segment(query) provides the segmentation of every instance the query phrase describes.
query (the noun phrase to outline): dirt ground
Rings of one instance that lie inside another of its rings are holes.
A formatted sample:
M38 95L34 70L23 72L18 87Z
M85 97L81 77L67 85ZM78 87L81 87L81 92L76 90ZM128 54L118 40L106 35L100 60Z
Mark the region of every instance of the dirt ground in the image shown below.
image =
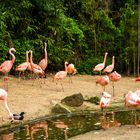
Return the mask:
M76 93L82 93L83 97L87 96L91 97L96 95L100 97L103 90L102 86L98 85L95 84L95 81L100 77L98 76L80 75L76 75L72 77L73 83L69 83L69 77L65 78L67 79L62 80L62 83L64 88L64 92L63 92L59 81L57 85L52 80L52 76L48 75L46 79L45 80L46 83L41 85L40 83L37 79L32 87L33 80L22 80L19 82L18 78L12 77L10 77L8 87L9 87L8 92L8 104L10 108L11 112L16 113L22 112L22 111L26 112L25 119L25 120L29 120L33 119L37 117L44 116L48 114L50 114L51 107L65 97ZM134 91L138 89L140 89L140 83L138 82L134 82L134 77L122 77L121 80L115 83L115 98L123 98L124 94L128 93L129 90ZM10 122L9 120L3 104L1 100L0 107L0 115L4 118L4 122L0 117L0 124ZM106 91L112 94L112 82L110 82L106 87ZM0 87L2 88L4 84L2 78L0 80ZM121 127L122 131L127 131L128 127ZM117 133L112 133L112 130L107 130L113 135L117 135ZM117 140L116 138L112 136L113 140ZM108 131L104 131L103 133L107 132ZM106 140L111 140L109 139L103 139ZM139 129L135 129L138 130L139 132ZM77 139L74 140L78 140L78 137ZM134 134L136 133L131 133ZM95 133L94 136L95 138ZM140 140L140 135L139 138Z

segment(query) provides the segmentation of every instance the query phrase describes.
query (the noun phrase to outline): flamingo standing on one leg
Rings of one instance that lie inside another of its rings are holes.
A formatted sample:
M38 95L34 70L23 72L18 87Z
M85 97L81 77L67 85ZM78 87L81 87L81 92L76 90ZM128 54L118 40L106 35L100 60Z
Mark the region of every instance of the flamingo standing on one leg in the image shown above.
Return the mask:
M7 101L7 97L8 95L6 90L5 92L5 90L0 88L0 100L3 100L4 102L5 107L9 115L9 116L13 121L14 119L13 114L11 112L8 106Z
M93 70L94 71L100 72L100 76L101 74L101 70L103 70L105 66L107 54L109 53L106 52L105 54L103 63L101 63L95 66Z
M44 71L42 69L39 65L33 63L32 56L32 51L30 49L29 53L30 51L30 64L33 72L37 75L44 75ZM34 81L35 81L35 80L34 79ZM34 82L33 83L34 85Z
M26 51L26 62L23 63L16 67L16 71L19 71L19 82L20 80L20 75L22 71L24 76L24 72L27 68L29 64L28 55L28 53L30 52Z
M13 48L11 48L10 50L9 48L9 53L12 57L12 59L11 60L7 60L3 62L0 66L0 72L4 73L4 76L6 76L10 71L12 67L14 62L15 62L15 56L12 52L12 51L15 52L17 51ZM8 79L9 78L4 77L4 81L7 81L7 83L4 85L7 89L8 92Z
M134 120L136 126L137 124L137 118L136 109L139 105L140 107L140 98L136 90L136 92L129 91L127 95L125 97L125 105L128 107L132 108L132 114L133 112L133 108L135 111L135 122Z
M107 122L106 115L106 111L107 113L106 109L109 105L110 103L111 95L109 93L105 92L104 93L103 91L102 96L100 100L100 107L103 112L103 117L104 115L105 122ZM102 126L105 127L109 127L109 124L104 125L106 126ZM105 112L104 110L105 108Z
M69 78L70 80L68 81L72 83L71 75L76 73L77 70L75 69L74 64L70 63L72 64L68 64L67 68L67 72L69 76Z
M7 60L3 62L0 66L0 72L5 73L3 74L8 74L12 67L14 62L15 62L15 56L12 52L12 51L16 52L17 51L13 48L11 48L10 50L9 48L9 53L12 57L12 59L11 60Z
M46 49L48 45L48 40L46 40L45 43L45 48L44 49L45 55L44 59L42 59L39 63L40 68L41 67L44 72L45 72L46 67L47 69L48 61L47 50ZM44 82L45 84L45 79Z
M115 71L113 72L112 73L108 75L110 80L113 82L113 96L115 96L114 93L114 82L116 82L121 79L121 75Z
M112 60L112 64L107 66L104 70L104 72L109 73L113 71L114 67L114 59L115 57L113 55Z
M67 74L67 66L68 62L65 62L64 66L65 64L65 71L60 71L55 74L54 79L55 80L61 80L65 78L66 78ZM62 83L61 84L62 89L64 92L64 89ZM57 84L57 83L56 82L56 84Z
M106 74L105 76L100 78L96 80L96 84L101 84L99 85L103 86L103 90L105 91L105 87L109 82L109 78Z

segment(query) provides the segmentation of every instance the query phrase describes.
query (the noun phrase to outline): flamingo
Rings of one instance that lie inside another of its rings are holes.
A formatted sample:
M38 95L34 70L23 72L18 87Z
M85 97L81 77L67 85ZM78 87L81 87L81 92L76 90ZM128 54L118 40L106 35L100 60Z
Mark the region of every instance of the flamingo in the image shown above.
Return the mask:
M104 72L105 72L109 73L113 71L114 67L114 59L115 57L113 55L112 60L112 64L107 66L104 70Z
M44 72L45 72L46 66L47 68L48 63L47 50L46 49L48 44L48 40L46 40L45 43L45 48L44 49L45 55L44 59L42 59L39 63L40 68L41 67ZM44 78L44 82L45 84L45 80Z
M135 78L135 82L140 81L140 76Z
M77 70L75 69L74 64L70 63L72 64L68 64L67 68L67 72L69 76L70 80L71 84L72 82L71 75L76 73Z
M0 100L3 100L5 107L9 115L9 118L13 120L14 120L14 119L13 115L8 106L7 102L7 98L8 94L6 90L0 88Z
M114 82L116 82L121 79L121 75L115 71L113 72L112 73L108 75L110 80L113 82L113 96L115 96L114 93Z
M29 53L30 51L30 64L33 72L37 75L44 75L44 71L42 69L39 65L33 63L32 56L32 51L30 49ZM34 84L34 83L33 82L33 84Z
M96 85L99 84L102 86L103 86L103 90L105 91L105 87L109 82L109 78L106 74L105 76L100 78L96 80Z
M45 48L44 49L45 55L44 59L43 59L39 62L39 66L43 69L42 70L46 71L45 70L48 64L47 51L46 49L48 44L48 41L46 39L45 44Z
M12 67L14 62L15 62L15 56L12 52L12 51L16 52L17 51L13 48L11 48L10 50L9 48L9 53L12 57L12 59L11 60L7 60L3 62L0 66L0 72L5 73L3 74L8 74Z
M133 109L135 109L135 124L136 126L137 122L136 115L137 117L136 110L136 109L139 105L140 107L140 98L136 90L136 92L129 91L127 95L125 95L125 106L132 108L132 112L133 114Z
M67 74L67 66L68 62L66 62L64 63L65 67L65 71L60 71L55 74L54 79L55 80L61 80L65 78L66 78ZM62 83L61 84L62 89L64 92L64 89ZM57 84L57 83L56 82L56 84Z
M101 74L101 70L103 70L105 66L107 54L109 53L106 52L105 54L103 63L98 64L94 67L93 71L95 71L100 72L100 76Z
M106 108L110 105L111 95L110 94L104 91L102 94L102 96L100 100L100 107L103 112L103 116L105 120L105 123L107 121L106 118L106 111L107 113ZM110 127L108 125L109 125L108 123L107 125L107 126L104 127ZM105 108L105 112L104 110Z
M48 136L48 122L44 121L43 121L36 123L32 125L31 126L27 125L27 135L29 135L30 136L32 140L34 140L34 136L40 129L44 130L46 138L47 140Z
M24 76L24 72L27 68L29 64L28 60L29 62L28 57L28 53L30 52L26 51L26 62L25 62L21 64L16 67L16 71L19 71L19 82L20 80L20 75L22 71L23 73Z

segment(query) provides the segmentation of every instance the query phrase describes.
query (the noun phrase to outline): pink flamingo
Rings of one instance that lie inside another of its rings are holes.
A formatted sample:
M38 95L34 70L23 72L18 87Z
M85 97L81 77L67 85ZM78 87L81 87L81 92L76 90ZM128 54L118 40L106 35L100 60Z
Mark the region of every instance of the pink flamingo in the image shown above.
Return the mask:
M72 82L71 75L76 73L77 71L74 66L74 64L70 63L72 64L68 64L67 68L67 72L69 76L70 80L71 84Z
M137 118L136 109L139 105L140 107L140 98L136 90L136 92L129 91L127 95L125 95L125 105L128 107L132 108L132 115L133 113L133 109L135 109L135 126L137 123Z
M25 62L21 64L16 67L16 71L19 71L19 82L20 80L20 75L22 71L24 76L24 72L28 67L29 63L28 60L29 62L28 57L28 53L30 52L26 51L26 62Z
M106 58L108 53L106 52L105 54L103 63L101 63L95 66L93 70L94 71L100 72L100 76L101 74L101 69L102 71L105 66L106 60Z
M140 76L135 78L135 82L140 81Z
M67 74L67 66L68 62L66 62L64 63L65 67L65 71L60 71L55 74L54 79L55 80L61 80L65 78L66 78ZM62 83L61 84L62 89L64 92L64 89ZM56 84L57 84L57 83L56 82Z
M114 93L114 82L116 82L121 79L121 75L115 71L113 72L112 73L108 75L110 80L113 82L113 96L115 96Z
M42 70L46 71L45 70L48 64L47 52L46 48L47 48L48 41L46 39L45 44L45 48L44 49L45 55L44 59L43 59L39 62L39 66L43 69Z
M106 74L105 76L100 78L96 80L96 84L101 84L99 85L103 86L103 90L105 91L105 87L109 82L109 78Z
M103 116L105 120L106 121L107 121L106 118L106 111L107 113L106 108L110 105L111 95L110 94L104 91L102 94L102 96L100 100L100 107L103 112ZM107 126L104 127L109 127L109 123L108 122ZM104 110L105 110L105 111L104 112Z
M33 63L32 56L32 51L30 49L29 53L30 51L30 64L33 72L37 75L44 75L44 71L42 69L39 65ZM35 81L35 80L34 79L34 81ZM33 83L34 85L34 82Z
M3 74L8 74L12 67L14 62L15 62L15 56L12 52L12 51L16 52L17 51L13 48L11 48L10 50L9 48L9 53L12 57L12 59L11 60L7 60L3 62L0 66L0 72L5 73Z
M3 100L5 107L9 115L10 119L14 120L13 114L11 112L8 106L7 101L7 97L8 95L6 90L0 88L0 100Z
M107 66L104 70L104 72L109 73L113 71L114 67L114 55L112 58L112 64Z

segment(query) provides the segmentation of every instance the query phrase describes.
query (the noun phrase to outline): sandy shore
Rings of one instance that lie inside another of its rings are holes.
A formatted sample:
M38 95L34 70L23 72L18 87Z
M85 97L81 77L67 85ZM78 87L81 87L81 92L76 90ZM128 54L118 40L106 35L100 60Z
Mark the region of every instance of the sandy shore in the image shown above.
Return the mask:
M56 83L52 81L52 77L48 76L45 80L45 84L41 85L39 80L36 80L33 86L32 87L33 80L22 80L19 82L18 78L12 77L11 76L9 80L8 99L8 104L10 108L10 110L14 113L19 113L23 111L26 112L25 119L23 120L30 120L39 117L47 115L51 113L51 107L65 97L76 93L82 93L83 97L90 96L88 97L94 96L98 96L100 97L103 90L103 89L100 85L96 85L95 82L99 77L99 76L80 75L76 75L72 77L73 83L69 83L69 79L68 77L62 81L64 89L64 92L63 92L59 81L57 85L56 84ZM138 82L134 82L134 77L121 77L123 78L119 81L115 83L115 98L121 98L123 99L124 94L128 93L129 90L134 91L138 89L140 89L140 83ZM1 125L8 123L10 123L7 112L6 112L2 101L1 100L0 106L0 110L1 118L3 117L4 121L0 120ZM110 82L106 87L106 91L112 94L112 83ZM2 78L0 80L0 87L2 88L4 84ZM111 137L112 139L114 134L117 129L115 131L113 130L114 131L109 130L109 133L112 133ZM107 135L108 130L103 132L102 133L102 129L99 133L106 135ZM92 133L89 133L89 137L93 135L93 134L98 136L99 135L94 132L90 132ZM80 137L80 140L83 140L80 136L75 139L76 140ZM124 127L120 127L119 132L122 128L122 132ZM126 136L127 134L127 128L123 131L126 131ZM97 109L99 109L99 106L96 106ZM139 132L139 128L135 130L137 131L138 130ZM115 136L113 140L116 140ZM134 134L132 133L133 136L135 133L134 131ZM91 108L93 107L95 106L91 106ZM110 140L110 136L109 139Z

